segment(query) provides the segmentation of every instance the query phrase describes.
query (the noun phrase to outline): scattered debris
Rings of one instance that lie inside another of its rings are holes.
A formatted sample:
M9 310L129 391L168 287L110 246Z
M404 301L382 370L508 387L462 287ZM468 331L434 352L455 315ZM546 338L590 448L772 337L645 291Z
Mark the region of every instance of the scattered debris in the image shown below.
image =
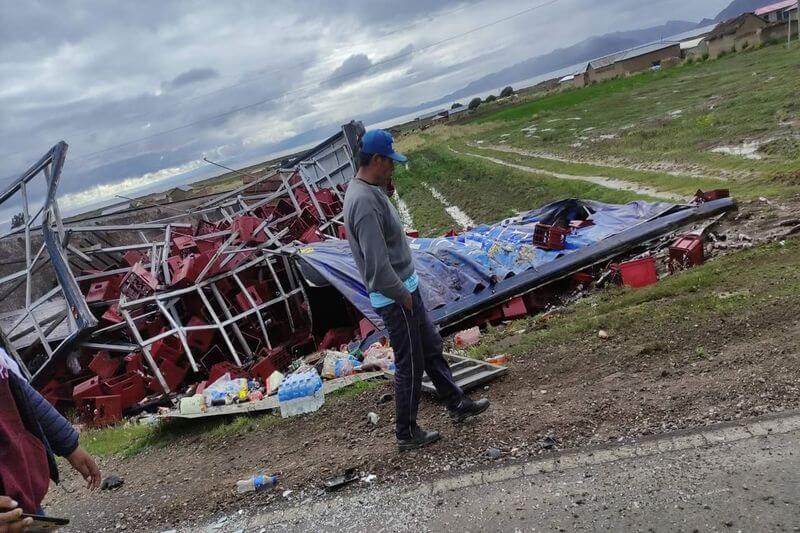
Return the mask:
M374 482L377 478L378 477L374 474L369 474L361 478L361 481L365 483L370 483Z
M599 338L604 340L609 338L610 337L608 332L604 330L599 330L598 332L598 336Z
M390 393L385 393L380 396L380 397L378 401L379 404L382 404L387 403L393 400L393 395Z
M486 450L485 455L488 459L492 460L496 460L500 458L502 454L501 450L497 448L491 447Z
M238 494L269 489L278 485L278 475L258 475L247 479L241 480L236 483L236 490Z
M555 448L557 445L557 441L555 437L551 435L547 435L540 441L540 445L542 449L549 450Z
M340 489L346 485L351 483L359 479L359 476L356 471L356 468L348 468L343 473L329 479L324 482L324 488L329 491L335 491Z
M505 364L509 362L509 358L507 354L502 354L500 355L494 356L486 359L486 362L492 364L496 365L500 365Z
M367 419L370 424L374 426L378 426L379 416L374 412L369 412L367 415Z
M122 487L124 483L124 479L114 475L111 475L104 478L100 486L101 490L114 490Z
M464 330L456 334L454 338L455 347L462 348L472 346L479 342L481 336L479 327L475 326L466 330Z

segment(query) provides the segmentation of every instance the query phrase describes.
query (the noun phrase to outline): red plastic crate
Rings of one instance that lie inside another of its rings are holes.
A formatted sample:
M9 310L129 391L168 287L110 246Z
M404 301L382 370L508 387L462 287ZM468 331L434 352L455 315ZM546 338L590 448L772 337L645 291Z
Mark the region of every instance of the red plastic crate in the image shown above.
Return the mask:
M299 238L300 241L307 244L314 243L323 241L318 228L319 227L313 226L306 229Z
M79 409L82 417L89 426L96 427L111 425L122 420L122 403L120 395L103 395L91 397L81 399L79 403Z
M88 365L89 369L103 380L110 378L116 374L123 362L121 358L117 358L111 357L109 351L99 351L93 358L90 364Z
M526 316L528 313L525 303L522 297L517 297L505 302L502 306L502 312L504 317L508 319L515 318L522 316Z
M414 229L409 229L405 231L406 236L412 238L419 238L419 231Z
M132 352L123 358L125 365L125 369L127 373L140 372L144 370L144 358L142 353L138 352Z
M193 236L179 234L174 236L173 234L171 250L173 254L184 256L197 250L196 242Z
M188 372L188 367L181 366L168 359L163 359L158 366L161 373L170 390L171 391L175 391L182 383ZM148 383L149 388L158 393L165 392L156 378Z
M242 215L235 218L231 230L239 233L238 239L240 242L251 243L261 243L266 242L267 238L266 234L263 230L256 233L256 229L264 221L260 218L253 216Z
M337 226L337 236L339 239L346 240L346 230L345 226L341 225Z
M346 344L352 341L354 336L352 328L336 328L327 331L324 336L319 345L319 350L330 349L338 349L341 345Z
M568 229L536 223L534 227L533 240L533 245L546 250L561 250L565 248L566 244L566 237L572 232Z
M697 203L701 203L708 202L724 198L728 198L730 194L728 189L716 189L709 191L703 192L702 190L698 190L695 195L694 201Z
M233 363L226 361L215 364L210 368L208 381L211 385L218 379L228 372L231 378L235 379L243 377L247 377L247 373Z
M185 257L179 259L174 269L170 262L170 270L172 275L171 286L185 285L196 281L209 262L211 257L204 253L202 254L190 254ZM210 274L213 268L208 270Z
M139 373L129 373L105 381L104 386L111 394L120 396L121 400L121 407L123 410L138 403L147 396L144 379Z
M172 336L166 337L155 342L149 347L154 360L158 361L162 359L169 360L176 363L183 353L183 347L180 340L177 336L173 335Z
M591 220L585 219L587 220L572 220L569 225L571 229L575 230L587 227L593 226L595 224Z
M59 402L71 400L72 396L70 388L68 384L62 382L62 379L56 377L47 382L47 383L37 391L52 405L56 406Z
M138 250L130 250L123 255L123 260L128 266L132 266L137 263L143 260L147 255Z
M705 258L704 253L703 239L700 235L687 234L682 236L669 247L670 268L687 268L703 264Z
M73 398L77 399L86 398L94 396L99 396L103 394L100 378L96 376L76 385L73 390Z
M121 292L125 294L128 298L133 300L152 295L158 287L158 283L156 279L141 263L138 263L131 268L124 278L121 285Z
M554 302L555 297L553 291L549 290L546 287L541 289L537 289L526 294L525 297L526 305L532 312L536 311L540 311L545 309Z
M635 288L643 287L654 284L658 281L655 259L652 257L648 257L640 259L621 263L618 266L621 275L622 283L627 286Z
M588 287L594 280L594 276L592 274L585 272L579 272L574 274L571 278L571 282L570 286L571 290L578 288L578 286Z
M88 303L105 301L118 299L119 295L119 278L114 277L92 282L86 294L86 302Z
M362 339L366 339L370 335L377 329L374 324L365 317L360 320L359 325L359 331Z
M120 313L119 308L117 304L113 304L104 312L101 318L106 321L113 324L117 324L123 322L124 320Z
M207 352L213 343L215 333L215 329L208 329L204 330L186 331L187 343L192 349L196 349L201 352ZM193 316L186 325L189 326L198 326L209 325L206 321L197 316Z
M248 293L257 307L260 305L269 300L269 298L267 293L268 287L266 283L255 283L257 284L252 284L245 287L247 295ZM239 309L243 312L248 310L253 307L250 302L245 293L240 293L236 295L235 300Z

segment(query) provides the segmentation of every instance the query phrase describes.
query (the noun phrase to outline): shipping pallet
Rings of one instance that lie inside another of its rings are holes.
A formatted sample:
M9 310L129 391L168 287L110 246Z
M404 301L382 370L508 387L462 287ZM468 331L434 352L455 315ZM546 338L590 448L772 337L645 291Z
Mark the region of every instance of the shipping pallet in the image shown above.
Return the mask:
M445 352L445 357L450 365L453 377L460 388L465 392L484 384L508 373L508 367L493 364L483 361L466 357L459 356ZM436 390L427 374L423 373L422 386L424 391L432 394L436 394ZM384 372L388 376L394 377L394 370L388 370Z

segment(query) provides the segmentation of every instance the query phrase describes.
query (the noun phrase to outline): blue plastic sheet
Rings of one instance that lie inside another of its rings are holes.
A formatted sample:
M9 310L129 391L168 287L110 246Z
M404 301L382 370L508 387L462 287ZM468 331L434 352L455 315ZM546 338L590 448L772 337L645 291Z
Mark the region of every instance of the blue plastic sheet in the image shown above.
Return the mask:
M420 278L420 290L427 307L432 310L446 307L467 295L489 293L491 288L509 277L559 259L565 255L590 246L606 238L675 209L676 205L665 203L633 202L623 205L607 204L598 202L570 199L553 203L492 225L481 225L456 237L410 239L415 266ZM380 317L370 305L369 298L346 241L333 240L309 245L301 250L300 257L331 284L375 325L382 328ZM549 251L534 247L532 241L535 223L566 225L570 220L591 220L593 225L578 229L567 237L565 250Z

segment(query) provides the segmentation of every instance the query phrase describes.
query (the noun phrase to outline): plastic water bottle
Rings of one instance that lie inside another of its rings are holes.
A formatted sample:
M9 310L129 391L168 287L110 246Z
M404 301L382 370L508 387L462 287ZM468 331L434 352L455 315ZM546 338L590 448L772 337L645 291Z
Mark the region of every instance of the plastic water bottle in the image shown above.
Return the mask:
M236 489L239 494L250 492L263 490L275 487L278 482L278 475L259 475L245 480L241 480L236 483Z

